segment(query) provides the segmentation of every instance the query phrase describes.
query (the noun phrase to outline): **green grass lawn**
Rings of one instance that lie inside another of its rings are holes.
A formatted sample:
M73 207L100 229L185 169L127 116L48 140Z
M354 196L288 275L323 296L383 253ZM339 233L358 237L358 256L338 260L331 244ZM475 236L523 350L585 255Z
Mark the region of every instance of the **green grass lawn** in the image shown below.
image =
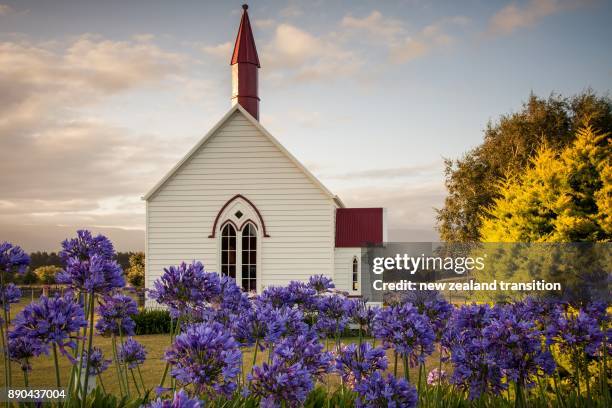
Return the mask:
M164 353L169 344L169 335L142 335L133 337L144 345L147 351L147 359L141 368L142 373L146 387L152 389L158 385L165 366L163 358ZM48 356L43 355L32 360L31 364L33 369L29 376L29 384L31 388L56 387L55 370L52 354ZM106 372L102 373L102 383L108 393L120 394L115 365L111 364ZM61 383L63 387L67 387L70 380L71 363L66 357L59 355ZM94 336L94 345L102 349L107 359L111 359L113 354L110 338ZM24 385L23 375L19 366L13 362L12 367L13 387L20 387ZM250 372L253 359L253 348L244 348L243 352L244 372ZM427 359L425 375L432 369L438 366L438 355L437 351ZM324 382L331 388L335 388L339 383L339 375L329 375ZM13 316L25 306L30 301L28 300L12 306L11 315ZM260 364L268 358L268 350L257 353L257 364ZM388 351L389 365L388 372L393 372L394 364L393 352ZM415 384L418 379L418 368L413 368L410 372L410 379ZM345 344L358 342L358 338L346 338L341 341ZM398 361L398 376L403 376L403 366L401 361ZM4 385L4 376L0 373L0 387ZM134 383L130 381L131 392L135 393ZM0 364L4 364L2 355L0 353ZM328 343L333 349L333 340ZM135 372L137 379L139 374Z
M147 358L141 370L147 388L157 387L165 366L163 355L169 343L168 335L143 335L134 337L145 346L148 352ZM29 376L29 383L31 388L55 387L55 370L52 355L48 356L41 356L32 360L33 369ZM107 371L102 374L102 382L107 392L119 395L119 387L115 367L112 363ZM68 358L60 356L60 371L62 386L67 387L71 368ZM110 339L96 336L93 343L102 349L106 357L110 359L112 355L111 343ZM12 366L13 374L13 387L22 387L24 383L21 370L15 362ZM243 349L244 372L250 372L253 355L253 348ZM426 372L437 366L438 357L437 353L428 358ZM325 383L334 389L339 383L338 375L329 375ZM267 359L267 351L258 352L257 359L259 364ZM418 378L418 369L411 369L411 380L414 384ZM388 351L389 363L389 372L393 371L393 353ZM398 376L404 375L401 360L398 364ZM344 339L343 343L356 342L358 339ZM0 375L0 386L4 386L4 378ZM134 384L130 382L131 391L135 393ZM138 377L138 372L134 374ZM1 355L0 360L3 364Z

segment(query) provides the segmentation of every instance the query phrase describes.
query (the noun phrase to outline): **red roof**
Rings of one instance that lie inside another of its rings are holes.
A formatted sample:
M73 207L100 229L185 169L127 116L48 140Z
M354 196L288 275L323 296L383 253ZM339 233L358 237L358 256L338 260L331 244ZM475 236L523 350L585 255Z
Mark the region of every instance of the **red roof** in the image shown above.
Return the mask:
M335 247L362 247L371 244L379 244L383 243L383 239L384 219L383 208L336 208L336 224Z
M245 3L243 6L243 12L240 24L230 65L233 65L237 63L248 63L256 65L259 69L260 65L250 22L247 11L248 7Z

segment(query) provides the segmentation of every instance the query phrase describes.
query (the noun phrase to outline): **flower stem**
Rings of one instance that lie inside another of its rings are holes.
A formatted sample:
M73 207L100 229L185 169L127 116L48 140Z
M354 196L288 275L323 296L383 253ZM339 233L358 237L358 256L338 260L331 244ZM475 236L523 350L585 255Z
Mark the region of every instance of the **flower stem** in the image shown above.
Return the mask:
M81 407L85 408L88 389L89 377L90 362L90 358L93 342L93 334L94 312L94 303L95 297L93 291L90 295L89 304L89 324L88 345L87 358L85 370L85 376L83 389L82 402Z
M60 375L58 358L57 351L57 346L54 342L53 345L53 353L55 369L56 380L56 384L58 388L61 388L61 380Z
M112 349L115 365L116 370L120 388L120 391L122 398L125 394L125 387L119 363L116 346L116 338L115 334L112 334L111 340L112 344Z
M131 374L134 384L136 388L136 390L139 396L143 396L142 395L140 391L140 388L138 386L135 375L134 374L133 369L130 368L129 370Z

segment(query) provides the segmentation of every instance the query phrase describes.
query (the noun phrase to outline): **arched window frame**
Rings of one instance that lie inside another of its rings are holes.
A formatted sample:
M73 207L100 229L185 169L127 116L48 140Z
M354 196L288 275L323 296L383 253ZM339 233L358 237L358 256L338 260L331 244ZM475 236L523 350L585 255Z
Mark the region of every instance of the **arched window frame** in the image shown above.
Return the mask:
M220 270L221 274L230 276L236 280L237 272L237 252L238 231L234 223L229 220L223 224L221 228L220 238L221 242L220 249L221 253L220 262Z
M223 274L228 268L224 266L224 257L223 253L224 247L224 230L228 224L236 231L235 262L235 276L231 276L235 279L238 286L243 287L244 282L249 284L246 289L254 290L259 292L261 283L261 240L262 236L261 231L256 222L249 218L240 223L232 217L221 222L215 233L218 244L218 261L219 269ZM253 264L253 259L246 259L248 253L244 251L244 244L243 240L245 232L252 231L254 234L255 248L248 248L254 255L254 259L255 263ZM255 271L254 278L251 276L246 276L248 268L254 266ZM253 281L243 281L243 278Z
M246 221L241 228L241 261L240 265L241 275L241 286L246 291L257 291L257 280L259 273L258 252L259 242L257 229L255 225L252 221Z
M356 255L352 258L351 267L351 291L355 293L361 292L360 291L360 264L359 259Z

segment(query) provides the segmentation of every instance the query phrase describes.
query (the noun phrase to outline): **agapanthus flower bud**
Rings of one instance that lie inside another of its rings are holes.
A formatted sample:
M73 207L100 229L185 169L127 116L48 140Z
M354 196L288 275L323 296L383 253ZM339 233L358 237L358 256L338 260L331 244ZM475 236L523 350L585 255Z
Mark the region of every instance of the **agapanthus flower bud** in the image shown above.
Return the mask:
M89 356L86 350L83 354L83 372L87 366L87 362L89 359L89 375L92 376L98 375L105 371L109 366L112 361L104 358L103 353L101 349L97 347L93 347Z
M138 342L131 337L130 337L119 347L118 354L118 358L121 363L126 364L128 368L132 369L139 365L143 364L146 358L146 350L143 345Z

